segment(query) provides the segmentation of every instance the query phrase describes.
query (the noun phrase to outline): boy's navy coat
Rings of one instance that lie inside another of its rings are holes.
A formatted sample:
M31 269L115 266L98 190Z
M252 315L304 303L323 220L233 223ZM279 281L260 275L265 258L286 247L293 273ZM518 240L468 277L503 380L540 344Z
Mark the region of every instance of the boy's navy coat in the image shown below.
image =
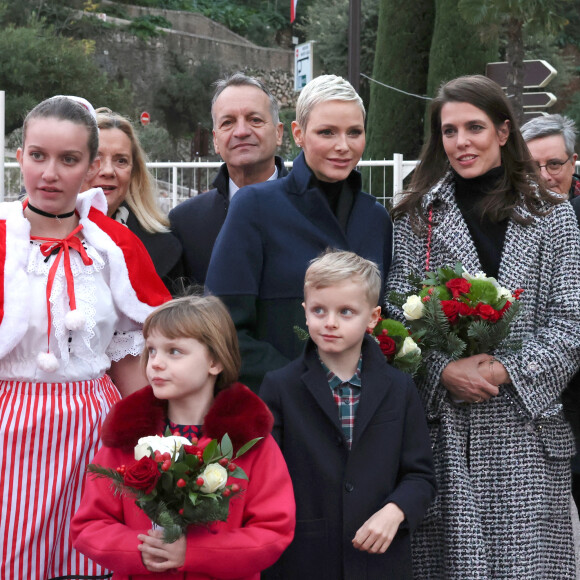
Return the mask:
M374 197L361 190L362 183L360 174L354 170L346 181L355 197L345 230L334 215L324 194L313 182L313 176L302 153L295 159L292 171L285 178L244 187L234 196L225 222L214 247L206 281L207 289L226 303L236 327L243 361L240 380L256 391L266 373L284 366L301 354L304 345L292 330L296 325L304 327L303 292L304 276L310 261L329 247L353 252L378 264L383 282L390 267L392 248L392 225L388 212Z
M367 336L363 342L362 390L355 423L352 447L349 452L338 418L338 411L314 345L310 340L301 357L281 369L267 373L259 393L274 415L274 435L284 454L293 482L297 508L297 523L295 539L276 565L265 573L265 578L349 580L412 579L410 533L418 524L436 493L430 442L422 406L412 379L388 365L380 349L373 339ZM395 502L407 516L390 547L383 556L354 550L351 542L357 531L369 517L389 502Z

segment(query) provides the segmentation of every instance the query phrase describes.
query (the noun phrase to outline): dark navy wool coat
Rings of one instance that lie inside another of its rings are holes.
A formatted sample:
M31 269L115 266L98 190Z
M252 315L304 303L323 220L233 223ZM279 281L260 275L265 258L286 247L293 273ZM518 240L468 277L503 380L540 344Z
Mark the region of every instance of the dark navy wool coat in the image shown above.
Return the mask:
M170 211L169 216L172 230L183 246L183 269L191 284L204 284L211 255L216 239L225 221L229 206L229 174L225 162L221 167L213 183L214 188L181 203ZM285 176L287 171L281 158L276 156L275 161L278 172L278 178Z
M302 307L304 276L310 261L328 248L352 251L378 264L384 278L390 266L392 250L392 225L388 212L374 197L361 191L361 176L354 170L347 181L355 197L345 230L341 227L322 191L312 184L313 175L301 153L296 159L291 173L282 179L245 187L233 198L226 220L214 247L206 281L207 290L223 299L229 309L237 329L243 361L241 381L256 390L267 371L282 367L300 354L304 346L293 330L296 325L305 328L304 312Z

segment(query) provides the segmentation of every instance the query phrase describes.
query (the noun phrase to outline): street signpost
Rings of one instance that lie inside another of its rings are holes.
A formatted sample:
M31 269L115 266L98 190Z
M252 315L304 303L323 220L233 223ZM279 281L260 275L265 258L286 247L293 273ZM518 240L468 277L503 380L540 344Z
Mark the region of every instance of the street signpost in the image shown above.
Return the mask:
M313 69L314 55L313 53L314 43L312 41L295 46L295 83L294 90L299 92L313 77Z
M548 92L532 92L528 93L523 93L522 97L523 99L523 108L548 108L555 104L557 100L556 96L552 93Z
M524 111L524 123L534 118L542 116L547 116L548 114L547 112L541 111Z
M150 116L148 112L147 111L143 111L140 117L140 121L143 126L145 126L149 124L150 122Z
M557 70L544 60L524 60L524 88L544 88L557 74ZM497 83L503 88L507 88L507 77L510 70L510 65L506 62L495 62L486 64L486 76Z
M524 89L535 89L545 87L557 74L557 70L544 60L528 60L524 62ZM548 92L528 92L522 94L522 106L524 110L524 122L541 115L546 115L548 114L537 110L548 108L555 104L557 100L556 96L552 93ZM505 90L508 84L508 75L510 71L510 65L506 62L495 62L486 64L486 76L497 83Z

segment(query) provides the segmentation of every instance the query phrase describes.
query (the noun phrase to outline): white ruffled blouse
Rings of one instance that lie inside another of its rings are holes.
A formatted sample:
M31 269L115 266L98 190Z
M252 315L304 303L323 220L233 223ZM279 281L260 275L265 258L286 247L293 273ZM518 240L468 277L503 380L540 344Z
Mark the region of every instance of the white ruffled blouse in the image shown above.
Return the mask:
M29 300L27 306L29 313L28 328L23 338L0 362L0 379L56 383L94 379L103 375L111 365L111 361L117 361L128 355L140 356L144 343L140 324L130 319L118 309L114 302L110 287L111 272L106 255L96 250L85 239L83 243L94 264L86 266L77 251L69 250L77 307L84 315L86 322L83 329L72 332L65 327L64 318L70 309L63 262L62 258L57 269L50 298L51 314L50 350L57 358L60 367L54 372L47 372L40 369L36 359L39 352L47 352L47 316L46 293L49 270L57 256L51 255L48 259L40 253L40 242L31 242L27 270Z

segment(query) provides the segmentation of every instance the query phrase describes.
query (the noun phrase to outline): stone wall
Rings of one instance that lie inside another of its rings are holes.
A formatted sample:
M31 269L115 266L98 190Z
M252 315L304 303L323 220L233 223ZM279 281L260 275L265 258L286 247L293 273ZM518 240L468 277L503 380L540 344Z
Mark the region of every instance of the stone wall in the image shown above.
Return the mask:
M140 6L123 5L123 9L132 18L143 16L148 14L162 16L171 23L174 30L201 36L205 36L217 40L222 40L244 44L254 45L250 41L239 35L233 32L226 27L198 13L171 10L148 8ZM107 4L116 4L108 0L102 0L105 12Z
M95 58L100 67L116 80L128 80L134 89L136 106L141 110L149 110L152 120L161 117L154 107L154 91L177 55L192 68L207 60L215 63L221 74L242 70L258 76L275 92L282 108L293 107L295 103L293 88L293 51L280 49L260 47L199 14L173 11L147 9L140 7L123 5L124 9L133 17L147 13L156 13L171 21L173 28L164 30L162 35L142 40L122 30L128 21L108 17L109 22L117 24L117 28L105 31L95 38Z

